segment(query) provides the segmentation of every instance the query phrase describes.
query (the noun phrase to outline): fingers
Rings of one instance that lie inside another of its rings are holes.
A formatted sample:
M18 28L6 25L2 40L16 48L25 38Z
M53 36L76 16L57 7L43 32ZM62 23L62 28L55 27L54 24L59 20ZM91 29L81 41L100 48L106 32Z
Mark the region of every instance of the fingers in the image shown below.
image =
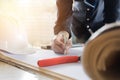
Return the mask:
M58 36L56 37L58 38L54 39L54 43L59 46L59 47L64 48L64 44L65 46L64 41L64 40L62 36Z
M67 53L69 49L72 45L72 41L70 40L69 39L66 45L62 42L64 41L59 39L61 38L57 39L59 38L57 38L53 40L52 45L52 49L54 52L64 54L64 53L69 54ZM65 51L67 52L64 52Z
M67 47L68 50L71 46L71 41L68 40L69 36L68 32L64 31L63 31L59 32L59 33L56 37L52 42L52 48L54 52L59 53L64 53L64 51ZM67 41L67 42L66 43L66 41Z
M66 47L70 47L68 48L72 47L72 41L70 39L68 40L66 45L68 46Z
M53 44L52 49L55 53L61 53L61 55L64 51L64 49L59 46L55 44Z
M59 53L64 53L64 46L65 44L63 42L63 38L59 36L57 36L52 42L52 48L54 52Z
M65 47L64 54L70 54L68 52L69 48L73 47L72 46L72 41L70 40L68 40L66 46Z

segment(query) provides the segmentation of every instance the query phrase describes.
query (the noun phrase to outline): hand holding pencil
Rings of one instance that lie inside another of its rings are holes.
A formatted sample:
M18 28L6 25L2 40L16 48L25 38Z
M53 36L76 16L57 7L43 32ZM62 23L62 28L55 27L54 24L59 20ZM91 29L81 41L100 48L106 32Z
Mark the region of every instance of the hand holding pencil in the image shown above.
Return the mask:
M70 48L72 44L71 40L69 40L69 36L68 32L64 31L59 32L58 34L52 42L52 48L55 53L58 53L67 54L68 49Z

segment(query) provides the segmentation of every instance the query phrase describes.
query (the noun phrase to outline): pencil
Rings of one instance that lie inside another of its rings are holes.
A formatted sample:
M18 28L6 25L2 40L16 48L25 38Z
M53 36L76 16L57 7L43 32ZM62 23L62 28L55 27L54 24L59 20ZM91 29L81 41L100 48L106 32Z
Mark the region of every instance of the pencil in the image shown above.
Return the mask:
M67 54L67 50L66 49L68 38L65 36L67 35L63 35L64 42L65 46L64 50L64 54Z
M63 37L63 41L65 45L64 50L64 54L67 54L67 52L66 48L69 37L69 36L68 32L64 31L60 31L58 35L59 35Z

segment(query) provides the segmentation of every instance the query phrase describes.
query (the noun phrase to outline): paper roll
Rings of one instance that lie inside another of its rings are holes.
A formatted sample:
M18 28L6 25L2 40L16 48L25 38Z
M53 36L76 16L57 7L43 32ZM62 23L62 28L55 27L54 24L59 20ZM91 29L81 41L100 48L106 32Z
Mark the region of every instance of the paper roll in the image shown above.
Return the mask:
M95 36L92 40L89 40L84 49L84 52L82 56L82 61L83 67L85 71L88 75L88 76L94 80L120 80L120 25L119 25L115 23L113 25L112 23L112 28L110 24L110 26L108 25L103 27L107 27L109 28L105 28L103 31L99 30L98 32L100 32L99 35Z

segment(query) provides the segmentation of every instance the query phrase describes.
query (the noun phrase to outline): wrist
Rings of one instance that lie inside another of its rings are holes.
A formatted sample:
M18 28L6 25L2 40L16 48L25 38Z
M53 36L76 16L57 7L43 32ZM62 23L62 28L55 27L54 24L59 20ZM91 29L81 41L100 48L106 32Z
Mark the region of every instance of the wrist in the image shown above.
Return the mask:
M70 36L68 32L66 31L60 31L58 34L58 36L62 36L63 35L68 39L69 39L69 35Z

